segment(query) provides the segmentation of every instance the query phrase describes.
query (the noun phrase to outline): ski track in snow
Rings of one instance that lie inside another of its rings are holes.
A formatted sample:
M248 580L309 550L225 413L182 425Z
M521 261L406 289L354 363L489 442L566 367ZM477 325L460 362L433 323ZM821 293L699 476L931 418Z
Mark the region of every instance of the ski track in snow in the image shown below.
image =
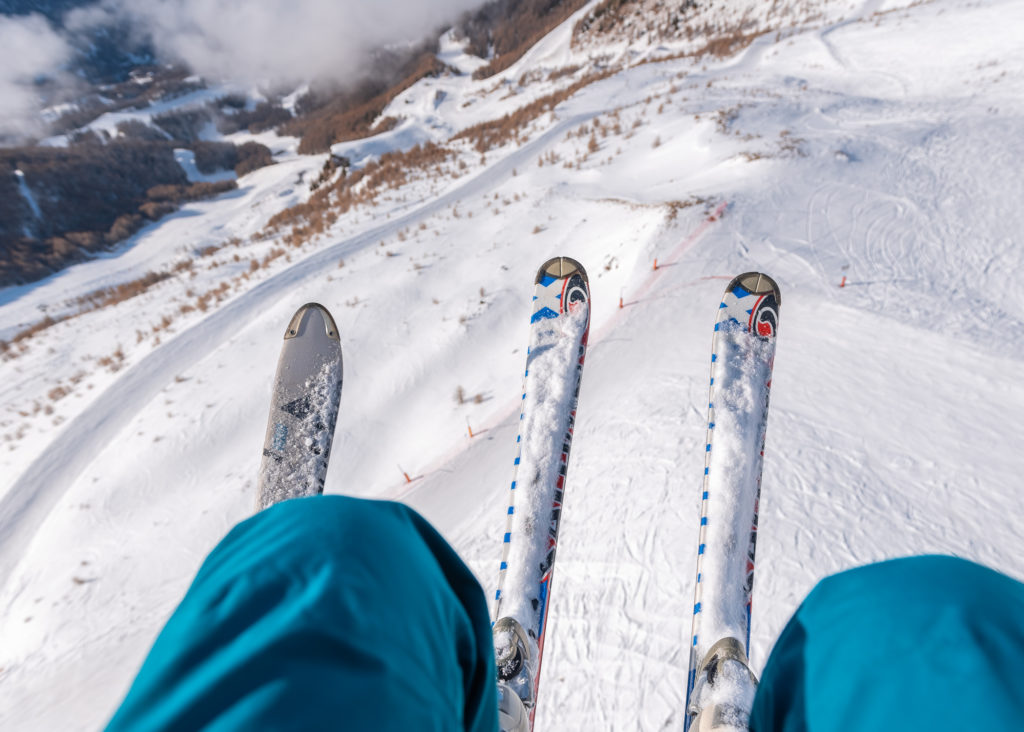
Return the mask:
M496 247L513 214L495 215L478 203L514 181L533 180L532 198L514 215L532 218L514 256L528 261L487 295L491 310L456 336L436 322L394 318L430 297L396 276L388 296L339 314L347 376L327 489L350 491L368 477L356 462L391 468L391 454L414 453L413 484L372 475L375 496L405 500L439 527L493 596L514 444L530 282L522 277L553 253L576 256L590 271L594 316L573 441L537 714L537 730L660 729L682 727L706 429L708 359L723 277L758 268L779 281L785 304L775 361L762 486L751 643L752 664L759 671L790 613L821 576L886 557L929 552L954 553L1022 578L1018 438L1024 411L1024 298L1012 275L1020 270L1021 176L1024 58L1012 30L1023 20L1019 4L942 1L875 17L894 3L868 0L853 19L781 37L761 36L737 58L699 71L682 61L639 67L588 88L559 109L560 120L525 146L393 221L336 242L240 295L133 365L61 431L0 500L0 722L5 729L93 729L106 719L204 554L252 501L252 480L241 456L258 457L268 394L233 391L231 372L263 362L279 344L278 326L263 345L253 343L252 323L288 309L287 294L317 294L341 255L364 280L381 272L357 259L373 245L456 204L476 216L449 226L468 241L443 263L455 278L506 265ZM633 141L612 140L630 153L610 166L567 173L536 167L536 157L552 149L572 160L566 132L621 104L625 118L672 84L680 86L663 117L648 109ZM647 202L685 198L692 193L732 203L724 216L657 273L649 265L699 226L704 213L691 208L665 228L639 213ZM447 391L461 382L485 394L470 441L432 435L408 438L396 420L422 426L460 422ZM132 433L164 417L158 395L195 415L168 423L171 433L151 460ZM625 243L600 239L622 221L636 222ZM80 486L100 474L114 487L87 492ZM716 133L716 111L737 107ZM370 344L399 355L369 359ZM160 475L172 460L186 463L174 475ZM345 341L368 330L375 340Z

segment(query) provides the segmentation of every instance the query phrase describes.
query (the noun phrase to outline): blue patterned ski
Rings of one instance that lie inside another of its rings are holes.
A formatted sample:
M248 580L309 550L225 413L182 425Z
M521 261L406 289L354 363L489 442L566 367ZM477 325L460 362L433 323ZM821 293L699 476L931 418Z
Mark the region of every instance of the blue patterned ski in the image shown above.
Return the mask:
M769 399L781 297L777 284L765 274L750 272L734 278L727 287L718 312L712 348L708 424L688 676L686 729L712 696L694 692L703 690L701 675L712 647L725 639L736 639L726 643L733 657L745 663L749 657L751 605L761 479ZM751 699L737 698L731 702L733 710L744 707Z
M535 283L519 429L495 603L494 634L499 678L521 698L532 729L551 594L551 585L574 422L589 331L590 292L586 271L576 260L558 256L546 262L538 272Z

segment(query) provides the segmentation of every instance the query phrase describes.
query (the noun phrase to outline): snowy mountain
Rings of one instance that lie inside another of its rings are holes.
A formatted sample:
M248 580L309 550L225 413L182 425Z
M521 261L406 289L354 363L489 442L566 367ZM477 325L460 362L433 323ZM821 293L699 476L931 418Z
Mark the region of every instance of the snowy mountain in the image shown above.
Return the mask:
M420 81L395 98L382 115L397 121L378 136L335 145L332 155L299 156L297 139L257 135L279 162L245 175L234 192L191 204L139 232L115 251L27 286L0 289L0 728L16 730L96 729L108 718L207 551L251 509L275 361L287 319L302 302L321 301L336 317L345 353L345 384L326 492L403 500L424 513L458 549L493 596L511 470L533 273L549 255L569 255L587 266L592 294L591 337L579 405L537 719L538 730L656 729L681 727L702 473L711 329L724 284L732 275L757 268L779 281L783 302L766 445L753 616L752 662L760 670L780 629L807 591L828 573L888 557L938 551L977 560L1022 580L1018 435L1024 415L1024 297L1015 282L1024 260L1020 246L1024 99L1023 6L1010 0L821 2L798 14L771 16L765 3L735 1L681 13L682 32L646 3L622 3L614 27L600 28L611 4L590 3L494 78L472 79L478 60L451 34L440 51L453 73Z

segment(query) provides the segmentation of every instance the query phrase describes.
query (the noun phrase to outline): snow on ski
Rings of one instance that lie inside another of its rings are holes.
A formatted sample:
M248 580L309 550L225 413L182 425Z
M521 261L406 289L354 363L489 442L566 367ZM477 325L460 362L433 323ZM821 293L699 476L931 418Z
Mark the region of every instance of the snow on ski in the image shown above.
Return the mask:
M685 727L689 728L696 714L712 703L749 711L754 684L739 684L740 698L714 693L697 676L714 676L714 671L706 673L709 655L738 660L745 664L749 655L751 604L761 478L772 372L781 297L777 284L765 274L753 272L740 275L729 282L719 309L712 346L708 426L687 690Z
M332 316L321 304L310 303L301 307L292 318L284 335L284 342L276 373L259 477L256 511L289 498L319 494L323 491L342 387L342 353L338 331Z
M589 330L590 286L583 266L568 257L554 257L541 267L536 277L517 446L495 605L494 635L499 678L519 695L529 715L529 726L532 730L548 613L553 570L571 442Z

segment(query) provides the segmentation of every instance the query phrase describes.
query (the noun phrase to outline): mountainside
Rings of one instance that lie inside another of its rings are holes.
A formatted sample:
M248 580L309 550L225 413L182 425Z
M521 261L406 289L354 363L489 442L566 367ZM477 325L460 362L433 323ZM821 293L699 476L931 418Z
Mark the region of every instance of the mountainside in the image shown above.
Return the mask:
M1024 416L1024 297L1014 278L1022 266L1019 159L1024 152L1024 52L1017 38L1024 7L1014 2L871 0L861 3L683 2L674 9L638 0L587 3L493 77L473 78L484 62L456 32L441 37L437 58L449 71L413 83L390 100L374 120L392 119L379 135L333 144L330 154L298 155L299 138L249 132L277 161L238 179L237 188L214 199L188 202L112 250L29 285L0 289L0 723L4 730L96 729L111 715L153 640L210 548L251 510L275 362L287 319L302 302L321 301L335 315L345 355L345 384L326 492L402 500L424 513L455 546L493 598L511 473L533 274L553 254L577 258L591 275L591 335L575 430L537 718L537 730L681 728L704 453L711 331L724 283L738 272L761 269L781 284L783 303L767 434L753 609L752 662L759 671L786 619L814 583L829 573L883 558L925 552L955 553L1022 579L1018 431Z
M191 149L203 174L218 174L236 167L235 162L220 167L204 153L212 146L243 145L233 156L244 160L239 175L273 161L268 149L253 155L251 134L271 129L300 138L299 153L325 153L333 143L370 137L393 126L399 120L381 114L394 97L421 79L451 72L437 54L437 34L421 24L410 31L415 41L389 42L377 31L341 62L324 69L310 69L301 84L272 61L294 65L293 55L274 47L266 74L253 81L240 49L271 40L258 38L261 22L274 26L309 12L269 4L254 11L236 33L217 34L230 10L223 6L189 6L189 0L131 5L60 0L52 2L0 2L0 38L17 58L17 65L0 76L0 140L0 287L31 282L115 247L148 222L157 221L175 208L165 195L167 186L182 186L185 177L174 159ZM493 0L465 13L452 30L479 59L475 75L482 79L508 67L539 39L584 4L582 0ZM455 4L425 11L437 28L452 20L458 8L477 6L473 0L451 0ZM208 197L232 188L222 174L217 187L178 192L174 199ZM194 27L178 28L168 21L167 12L176 17L196 13ZM322 37L300 51L311 59L324 53ZM209 68L209 56L224 53L227 67ZM373 13L353 17L356 26L374 26ZM328 47L346 46L342 38L328 38ZM35 104L43 106L41 115L28 114ZM105 192L101 201L87 192Z

